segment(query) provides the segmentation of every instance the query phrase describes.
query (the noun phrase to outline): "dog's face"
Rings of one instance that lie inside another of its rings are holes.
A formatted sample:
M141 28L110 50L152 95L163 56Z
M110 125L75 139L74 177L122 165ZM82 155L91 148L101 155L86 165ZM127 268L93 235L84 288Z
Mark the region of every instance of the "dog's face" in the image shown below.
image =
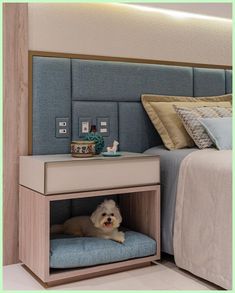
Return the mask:
M119 210L117 206L116 205L115 201L111 200L105 200L103 203L98 206L96 210L92 213L91 217L91 221L92 221L95 227L101 229L106 232L112 231L113 229L118 228L122 220L122 218Z

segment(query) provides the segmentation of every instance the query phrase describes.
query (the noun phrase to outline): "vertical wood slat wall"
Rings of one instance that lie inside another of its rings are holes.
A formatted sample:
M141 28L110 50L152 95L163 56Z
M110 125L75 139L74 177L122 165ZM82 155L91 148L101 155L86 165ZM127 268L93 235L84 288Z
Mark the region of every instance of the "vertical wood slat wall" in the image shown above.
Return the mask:
M27 155L28 151L28 59L28 3L4 3L3 6L3 122L4 126L3 131L3 265L18 263L18 243L19 191L18 185L19 171L19 155Z

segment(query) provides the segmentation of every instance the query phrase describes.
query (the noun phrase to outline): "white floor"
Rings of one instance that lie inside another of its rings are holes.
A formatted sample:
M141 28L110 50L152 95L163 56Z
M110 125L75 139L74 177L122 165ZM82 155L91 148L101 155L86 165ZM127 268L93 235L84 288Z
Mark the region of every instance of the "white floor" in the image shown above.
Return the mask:
M220 288L210 283L196 277L191 274L177 268L171 260L164 260L160 263L147 267L101 277L81 281L53 287L47 290L219 290ZM20 264L16 264L3 267L3 290L45 290Z

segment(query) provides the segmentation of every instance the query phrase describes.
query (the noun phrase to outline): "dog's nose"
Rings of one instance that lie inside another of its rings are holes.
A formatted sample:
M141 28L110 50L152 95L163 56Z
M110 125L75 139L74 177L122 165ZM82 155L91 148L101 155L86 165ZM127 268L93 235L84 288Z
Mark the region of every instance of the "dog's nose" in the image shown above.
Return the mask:
M111 218L110 217L106 220L109 222L111 222Z

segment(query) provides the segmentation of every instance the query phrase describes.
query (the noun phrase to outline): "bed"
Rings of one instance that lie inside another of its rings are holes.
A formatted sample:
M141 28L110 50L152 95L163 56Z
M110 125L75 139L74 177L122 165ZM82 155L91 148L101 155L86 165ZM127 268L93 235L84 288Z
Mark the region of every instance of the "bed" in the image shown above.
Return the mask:
M161 175L162 221L162 250L170 254L174 254L175 261L178 266L214 283L226 289L231 289L232 285L232 172L232 151L227 150L223 151L219 151L213 148L203 150L199 150L195 148L170 151L163 146L148 149L146 153L161 155Z
M195 227L188 219L192 219L193 209L188 216L181 207L180 202L185 202L186 195L180 190L184 187L183 180L188 181L187 177L181 176L187 170L191 171L191 158L197 162L197 155L205 153L194 147L171 151L167 150L162 146L163 142L151 122L140 101L142 93L191 97L196 99L201 96L225 95L232 92L232 71L227 68L203 68L188 66L140 63L141 61L122 58L112 58L108 61L102 57L92 60L92 56L66 55L55 54L47 52L44 57L42 52L30 52L30 63L32 84L29 92L32 106L29 112L29 132L30 154L36 155L66 153L70 152L70 142L81 138L81 124L84 118L93 124L97 123L99 116L108 120L108 135L104 136L106 146L111 145L114 139L119 140L120 151L145 152L161 156L162 240L162 251L174 255L177 265L225 288L231 288L231 210L231 196L230 181L227 187L227 202L222 201L219 206L224 209L216 210L217 205L211 203L209 199L206 205L210 207L212 224L213 215L226 214L227 225L221 220L214 231L224 231L223 236L216 239L208 238L213 245L214 254L207 258L203 252L203 241L192 237L201 233L200 227ZM202 164L198 170L199 174L210 175L209 179L223 186L226 180L220 173L223 169L214 169L213 164L217 159L218 152L211 153L211 168L217 171L202 173L207 166L207 161L200 158ZM55 136L56 130L55 120L59 117L65 117L68 122L68 131L62 139ZM61 210L69 214L71 203L62 203ZM182 217L186 223L190 223L190 227L181 226ZM188 204L193 207L196 192ZM199 222L206 220L201 217L194 221ZM228 158L226 170L230 168ZM196 204L203 205L202 199ZM218 204L221 199L217 194ZM205 267L203 273L199 268ZM204 185L205 190L210 186ZM191 235L188 239L185 235ZM209 271L214 268L214 272Z
M196 148L182 149L171 151L167 150L163 145L148 149L145 153L155 155L160 155L161 163L160 167L161 185L161 213L162 211L161 220L161 237L162 241L161 245L163 252L173 255L174 254L173 245L173 236L174 218L177 187L180 165L184 158L190 153L199 150Z

